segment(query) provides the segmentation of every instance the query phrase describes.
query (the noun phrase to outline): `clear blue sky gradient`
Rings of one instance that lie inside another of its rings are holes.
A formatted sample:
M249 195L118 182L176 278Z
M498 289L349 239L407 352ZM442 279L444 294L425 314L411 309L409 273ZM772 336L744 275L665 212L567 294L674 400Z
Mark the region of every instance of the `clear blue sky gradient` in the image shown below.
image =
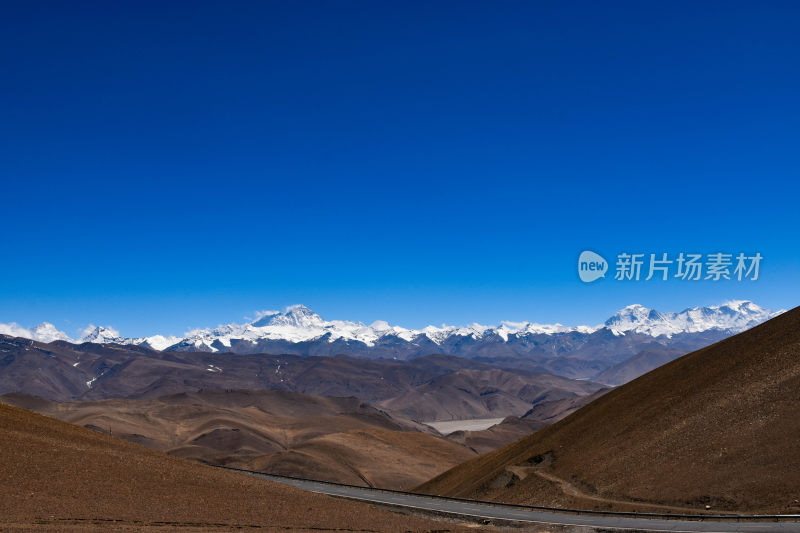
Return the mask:
M132 336L238 321L256 311L303 302L330 319L385 320L410 327L508 320L596 324L625 304L639 303L667 311L745 297L772 308L791 308L800 301L797 179L800 172L800 4L794 2L339 2L3 2L0 6L0 161L3 243L0 265L0 321L32 325L47 319L72 334L89 322L109 324ZM765 257L758 282L579 282L575 263L584 248L609 256L622 252L759 252Z

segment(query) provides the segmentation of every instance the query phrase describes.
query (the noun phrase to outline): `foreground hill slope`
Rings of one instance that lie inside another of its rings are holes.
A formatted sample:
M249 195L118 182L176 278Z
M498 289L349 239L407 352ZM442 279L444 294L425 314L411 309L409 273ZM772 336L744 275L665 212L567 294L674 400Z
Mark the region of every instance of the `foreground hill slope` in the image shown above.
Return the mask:
M205 391L172 395L155 399L118 399L87 402L59 403L25 395L13 394L2 396L0 400L75 424L105 432L173 455L207 462L294 476L399 489L416 485L474 456L475 452L438 435L429 427L386 413L355 398L329 398L284 391L261 390L257 391Z
M137 445L11 406L0 403L0 462L3 466L0 482L0 530L11 531L128 529L139 531L182 530L201 531L259 527L268 530L306 531L333 530L382 531L426 531L442 529L441 522L400 515L355 502L339 500L230 472L215 469L146 449ZM448 524L448 530L460 530Z
M800 308L796 308L755 328L685 356L608 393L559 422L517 442L463 464L418 487L422 492L537 504L625 507L621 502L640 501L679 507L768 512L798 512L800 506Z

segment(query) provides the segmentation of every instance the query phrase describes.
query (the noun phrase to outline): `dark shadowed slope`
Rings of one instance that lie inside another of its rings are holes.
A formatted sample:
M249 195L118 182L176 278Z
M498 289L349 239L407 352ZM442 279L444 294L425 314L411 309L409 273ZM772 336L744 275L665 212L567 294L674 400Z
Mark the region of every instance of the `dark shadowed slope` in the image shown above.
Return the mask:
M800 307L757 327L676 360L610 392L561 421L530 436L450 470L418 488L425 492L517 502L621 507L611 500L634 501L699 508L709 505L720 510L779 512L800 512Z
M616 386L626 383L687 353L687 351L665 348L653 348L644 350L640 353L606 370L593 378L595 380L601 383Z
M602 386L588 381L573 380L548 374L520 371L516 373L498 369L463 369L433 379L412 389L401 395L383 402L381 406L393 412L398 412L413 419L427 422L434 421L477 419L524 415L535 403L566 398L572 399L591 394Z
M420 531L441 530L443 524L377 509L369 505L334 499L190 462L15 407L0 404L0 529L25 531L58 530L81 531L108 528L142 531L183 530L200 531L258 527L266 531L309 531L332 530L383 531ZM446 529L457 530L451 524Z

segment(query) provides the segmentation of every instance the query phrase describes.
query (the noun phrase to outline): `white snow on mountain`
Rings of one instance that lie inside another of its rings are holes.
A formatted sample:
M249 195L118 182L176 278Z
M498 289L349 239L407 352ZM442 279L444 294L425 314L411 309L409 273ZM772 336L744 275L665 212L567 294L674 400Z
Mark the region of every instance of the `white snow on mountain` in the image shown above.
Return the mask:
M320 340L326 336L329 343L338 340L361 342L368 346L374 346L383 339L393 336L408 342L416 342L424 339L440 345L455 336L481 338L488 334L496 334L507 342L511 335L543 334L548 335L573 332L590 334L604 327L617 336L632 332L655 336L718 330L734 333L750 328L780 313L764 309L749 301L735 301L716 306L691 308L678 313L662 313L637 305L628 306L617 313L600 326L566 326L559 324L550 325L526 322L504 322L495 327L477 324L461 327L445 325L424 327L420 331L391 325L384 321L376 321L369 325L358 322L337 320L327 321L305 306L300 305L288 307L284 312L273 311L260 313L258 320L245 325L233 324L189 332L183 343L198 349L216 351L215 342L229 348L234 340L256 341L261 340L280 340L295 343Z
M487 335L496 335L506 341L513 335L552 335L572 332L590 334L604 327L617 337L631 332L657 337L717 330L732 334L748 329L783 312L765 309L749 301L732 301L714 306L689 308L677 313L664 313L636 304L621 309L600 326L570 326L524 322L503 322L498 326L486 326L475 323L468 326L430 326L417 330L394 326L384 321L376 321L369 325L358 322L338 320L327 321L307 307L300 305L289 306L283 311L266 311L257 313L256 319L249 323L221 325L215 328L196 329L186 333L184 337L158 335L136 338L124 338L115 328L89 325L77 342L112 343L146 346L160 351L180 343L183 348L192 347L199 350L214 351L231 347L231 342L269 340L296 343L325 340L332 342L339 340L360 342L368 346L374 346L383 340L395 338L408 342L417 343L423 341L441 344L458 336L467 338L480 339ZM67 335L46 322L30 330L15 323L0 324L0 333L47 342L58 340L72 341Z
M125 340L118 331L111 327L95 326L91 324L83 330L81 337L77 341L81 343L87 342L96 343L119 343Z
M255 327L285 327L301 329L310 329L324 327L326 323L321 317L310 309L302 305L294 305L286 308L285 313L275 312L263 312L262 317L251 325Z
M509 334L545 334L550 335L558 333L578 332L583 333L591 333L599 329L599 326L565 326L558 323L550 325L526 322L516 322L504 321L500 327L494 330L506 339Z
M277 312L261 313L259 319L252 323L243 325L235 324L223 325L213 329L199 329L188 332L184 342L197 348L218 351L211 345L216 341L229 348L232 340L246 340L250 341L267 340L282 340L295 343L314 340L329 334L330 342L339 339L359 341L372 346L377 339L387 334L405 332L404 328L394 328L385 323L378 324L377 329L362 323L336 320L326 321L307 307L300 305L287 307L284 313Z
M160 351L176 344L183 340L183 338L175 336L154 335L153 336L135 339L130 344L142 345Z
M785 311L774 312L760 307L753 302L740 300L727 302L716 306L690 308L678 313L662 313L637 304L625 307L606 321L605 326L618 331L641 333L654 336L702 332L712 330L724 330L732 333L744 331Z

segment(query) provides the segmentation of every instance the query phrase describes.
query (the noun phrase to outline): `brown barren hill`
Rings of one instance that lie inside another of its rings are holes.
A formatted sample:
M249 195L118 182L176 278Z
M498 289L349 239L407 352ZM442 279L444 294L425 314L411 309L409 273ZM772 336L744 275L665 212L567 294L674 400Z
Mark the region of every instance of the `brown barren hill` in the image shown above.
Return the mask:
M40 531L47 530L81 531L106 529L148 531L170 530L217 531L255 527L265 531L318 531L322 530L401 531L460 530L452 525L421 518L401 515L365 504L330 498L270 482L197 464L5 404L0 404L0 530Z
M800 510L800 307L747 331L682 357L608 393L559 422L507 446L464 463L416 488L423 492L512 502L610 508L631 508L627 501L695 509L733 510L745 512L786 513Z
M398 489L414 486L474 456L474 452L440 436L432 429L401 417L393 416L355 398L329 398L282 391L205 391L177 394L155 399L117 399L87 402L52 402L34 397L16 394L2 395L0 400L75 424L100 431L177 456L205 462L292 476Z
M384 488L407 489L432 476L423 476L427 472L439 473L475 456L475 452L454 442L428 434L375 429L363 429L328 434L307 441L291 450L264 455L242 464L243 468L279 474L306 477Z

